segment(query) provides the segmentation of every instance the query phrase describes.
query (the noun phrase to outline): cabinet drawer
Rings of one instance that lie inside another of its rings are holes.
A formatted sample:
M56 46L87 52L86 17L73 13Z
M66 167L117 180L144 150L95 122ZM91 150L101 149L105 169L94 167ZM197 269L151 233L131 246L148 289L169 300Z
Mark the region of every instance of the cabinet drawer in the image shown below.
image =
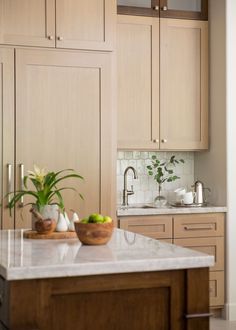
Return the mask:
M210 296L210 305L211 307L216 306L220 306L224 305L224 272L210 272L210 280L209 284Z
M204 214L180 215L174 217L174 238L197 237L205 237L220 236L224 236L224 213L211 213L209 214Z
M211 237L207 238L192 238L178 239L174 239L174 244L178 245L195 250L211 255L213 255L215 259L215 265L210 269L215 271L224 270L224 238L222 237Z
M152 238L159 239L172 238L172 217L170 216L162 216L160 217L129 217L121 218L119 222L120 224L120 228L126 230L147 236Z

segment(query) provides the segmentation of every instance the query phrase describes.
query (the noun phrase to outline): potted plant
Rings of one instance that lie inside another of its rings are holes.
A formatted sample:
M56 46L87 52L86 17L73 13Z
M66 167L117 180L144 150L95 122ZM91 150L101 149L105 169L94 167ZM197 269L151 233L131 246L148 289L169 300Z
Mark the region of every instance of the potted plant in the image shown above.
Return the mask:
M165 197L161 195L162 185L165 182L173 182L178 179L180 179L181 178L174 174L174 169L175 165L180 163L184 163L183 159L176 160L175 155L171 156L169 160L163 161L158 159L156 155L152 156L151 164L147 166L148 174L149 176L153 176L155 181L158 183L158 195L154 200L155 205L160 207L166 205L167 201Z
M48 219L51 211L54 218L56 213L56 220L58 216L57 211L59 207L63 212L65 208L62 192L66 190L72 190L76 191L76 189L72 187L65 186L61 187L61 183L70 178L83 179L83 177L78 174L72 169L65 169L57 172L49 171L48 172L44 169L40 169L38 166L34 165L34 171L28 171L28 175L24 177L24 189L16 192L9 202L9 206L10 212L17 202L24 196L28 196L32 197L32 202L27 203L26 205L32 205L36 211L43 215ZM78 194L83 200L83 196L79 193ZM30 181L30 188L27 187Z

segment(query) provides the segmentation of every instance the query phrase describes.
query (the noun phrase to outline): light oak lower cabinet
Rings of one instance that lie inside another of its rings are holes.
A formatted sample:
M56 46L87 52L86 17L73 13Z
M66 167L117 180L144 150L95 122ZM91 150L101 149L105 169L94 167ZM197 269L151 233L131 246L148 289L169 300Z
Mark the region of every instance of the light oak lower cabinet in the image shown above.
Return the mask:
M222 308L224 304L224 250L224 213L209 213L207 214L198 214L158 216L144 216L120 217L119 222L120 228L154 238L164 240L168 242L205 253L215 256L215 265L210 270L210 308Z

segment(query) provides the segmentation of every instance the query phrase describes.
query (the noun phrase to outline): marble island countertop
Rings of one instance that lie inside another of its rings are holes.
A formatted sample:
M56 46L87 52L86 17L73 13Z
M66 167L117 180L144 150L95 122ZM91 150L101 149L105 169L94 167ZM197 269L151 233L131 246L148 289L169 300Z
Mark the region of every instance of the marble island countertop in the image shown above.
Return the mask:
M211 213L215 213L220 212L224 213L227 212L227 207L223 206L216 206L210 205L198 207L186 207L188 206L181 207L177 207L169 205L159 208L154 207L150 204L134 204L127 207L125 206L120 206L122 205L117 206L117 217L128 216L155 215L182 214Z
M0 240L1 244L0 257L0 275L7 280L15 280L77 276L107 274L168 270L194 268L205 267L211 267L214 263L214 257L195 251L166 243L136 234L118 229L115 229L111 240L107 245L97 246L85 246L80 243L78 239L58 240L36 240L23 238L23 230L14 231L12 230L6 230L0 231Z

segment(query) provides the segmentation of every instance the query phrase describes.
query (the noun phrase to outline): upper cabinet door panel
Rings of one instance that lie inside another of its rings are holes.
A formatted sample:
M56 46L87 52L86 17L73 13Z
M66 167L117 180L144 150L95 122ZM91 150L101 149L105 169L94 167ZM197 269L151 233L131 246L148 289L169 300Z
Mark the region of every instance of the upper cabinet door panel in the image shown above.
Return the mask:
M117 0L118 10L118 14L138 15L139 16L159 16L159 0Z
M148 17L144 17L121 15L118 19L117 44L117 59L118 65L117 69L118 75L118 147L132 149L150 149L158 147L159 131L159 35L159 19Z
M161 17L177 18L196 19L203 20L207 20L208 16L208 0L160 0L161 5L160 6L160 13Z
M161 149L207 149L208 145L208 71L208 34L207 22L197 21L166 19L161 19L161 35L160 80L161 92L160 96L161 138Z
M55 0L0 0L0 43L7 44L31 46L36 46L55 47Z
M116 0L88 0L84 1L72 0L56 0L56 13L57 21L56 19L57 48L87 49L96 50L113 50L113 41L115 28Z

